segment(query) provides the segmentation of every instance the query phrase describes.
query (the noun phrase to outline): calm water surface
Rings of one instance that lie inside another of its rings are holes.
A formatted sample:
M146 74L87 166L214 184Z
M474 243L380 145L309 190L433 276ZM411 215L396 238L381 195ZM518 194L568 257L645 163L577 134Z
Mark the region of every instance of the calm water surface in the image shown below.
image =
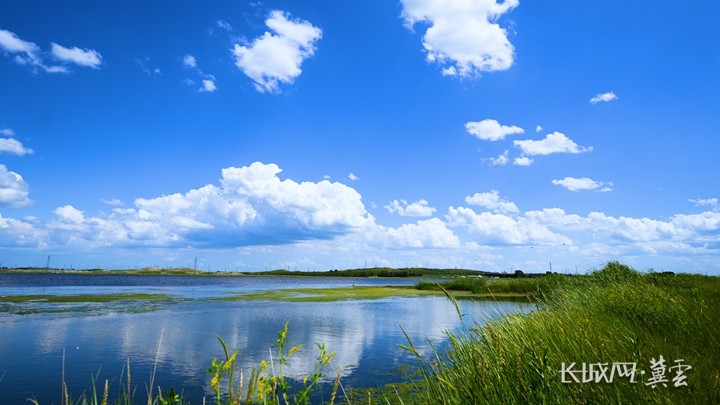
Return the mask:
M201 404L203 396L210 398L210 377L205 373L212 359L224 356L215 334L221 336L230 347L239 349L240 364L247 376L252 366L269 359L269 352L285 322L289 321L288 345L305 345L290 360L287 375L300 379L312 371L318 353L315 343L326 343L327 349L337 351L331 366L342 369L342 382L345 388L368 387L400 380L392 372L402 365L415 363L413 358L395 344L406 342L399 325L405 329L421 352L430 353L429 341L442 347L446 340L444 330L457 331L463 327L451 302L444 297L420 297L357 301L298 303L263 301L239 301L187 300L148 312L134 313L106 306L92 312L72 312L19 315L0 312L0 375L6 373L0 385L0 404L19 404L34 396L43 404L60 404L62 352L66 349L65 376L70 392L76 396L90 387L90 374L100 372L99 380L113 379L110 399L114 398L122 366L130 359L133 385L137 385L136 401L145 396L156 354L160 345L156 384L164 390L172 386L183 391L193 404ZM209 277L66 275L0 275L0 295L144 292L168 294L188 298L222 297L240 292L285 288L363 285L413 285L417 279L338 278ZM527 304L460 301L461 311L481 321L483 317L533 308ZM329 385L335 372L328 367L325 383Z

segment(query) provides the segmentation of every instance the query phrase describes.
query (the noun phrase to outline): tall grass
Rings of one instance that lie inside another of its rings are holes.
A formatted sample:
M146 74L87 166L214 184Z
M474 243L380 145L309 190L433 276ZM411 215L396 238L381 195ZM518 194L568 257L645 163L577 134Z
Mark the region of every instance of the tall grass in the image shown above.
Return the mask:
M456 278L450 281L439 283L435 283L422 281L416 284L416 288L420 290L439 290L439 284L447 290L462 291L468 291L474 293L490 293L536 294L548 293L559 288L567 282L567 277L558 274L554 274L543 277L535 278L510 278L489 280L486 278Z
M447 404L593 404L597 403L660 404L720 404L720 281L716 276L643 274L616 262L610 262L602 269L565 282L563 288L545 295L541 302L543 309L527 314L514 314L471 329L466 334L448 334L452 350L444 354L436 353L432 359L418 357L423 383L417 385L418 403ZM582 363L636 362L638 370L636 383L616 376L612 383L600 382L562 384L560 370L563 364L576 363L577 370ZM666 360L668 385L655 388L647 385L651 375L650 362L662 356ZM675 374L669 368L679 359L693 368L686 371L687 386L675 387L672 379ZM417 354L410 343L408 350Z

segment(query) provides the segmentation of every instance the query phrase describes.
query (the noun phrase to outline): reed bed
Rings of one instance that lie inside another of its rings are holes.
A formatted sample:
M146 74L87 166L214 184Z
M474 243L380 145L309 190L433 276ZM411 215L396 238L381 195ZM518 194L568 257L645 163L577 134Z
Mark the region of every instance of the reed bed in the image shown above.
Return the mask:
M646 404L720 404L720 280L716 277L651 273L643 274L617 262L612 262L588 275L565 280L545 291L537 310L527 314L511 314L482 326L476 325L465 334L448 334L452 349L445 353L435 353L434 358L417 358L422 377L420 383L414 382L418 398L412 403L429 404L599 404L609 403ZM635 382L615 375L613 381L574 382L569 373L564 375L571 383L563 383L562 367L575 363L577 371L583 363L612 365L621 362L638 364ZM664 358L666 383L653 384L652 364ZM691 369L682 368L686 385L675 386L676 365L690 365ZM386 389L378 398L381 402L390 403ZM416 354L411 341L406 349Z

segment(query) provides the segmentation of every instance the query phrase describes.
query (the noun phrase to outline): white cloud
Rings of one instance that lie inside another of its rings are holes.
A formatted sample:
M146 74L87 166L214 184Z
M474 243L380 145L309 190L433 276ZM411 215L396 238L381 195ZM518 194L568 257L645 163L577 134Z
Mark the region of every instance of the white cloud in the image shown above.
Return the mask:
M557 245L563 243L570 243L569 239L562 235L551 232L546 226L522 217L514 218L501 214L494 214L489 212L475 213L471 208L458 207L457 209L450 207L447 215L448 225L452 227L466 227L469 232L479 243L494 245L525 245L529 244L548 245Z
M22 143L14 139L0 138L0 153L15 154L13 155L23 156L26 154L33 154L33 149L25 148Z
M218 20L217 22L217 26L224 29L228 31L232 31L233 29L231 25L225 21L223 20Z
M537 125L535 130L537 131L535 132L540 132L542 129L543 128L539 125Z
M14 59L17 64L32 66L34 71L38 66L49 73L69 73L68 69L62 66L49 66L44 63L42 59L42 53L39 47L34 43L25 41L21 39L15 34L9 31L0 29L0 48L9 53L17 54ZM102 61L101 55L96 51L87 49L83 50L77 47L69 48L64 47L55 43L51 43L51 49L50 53L57 59L63 62L71 62L83 66L98 68Z
M119 206L123 205L122 201L119 201L121 200L115 198L108 200L101 198L101 201L106 204L114 206Z
M350 174L349 172L348 178L351 180L356 181L354 180L359 180L359 177L358 177L351 172Z
M28 185L19 174L7 170L7 168L4 164L0 164L0 206L10 208L16 208L28 205L33 202L29 199L28 200L29 189Z
M8 129L0 129L0 134L4 135L5 136L14 136L16 135L12 129L6 128Z
M568 138L563 133L555 132L552 134L548 134L545 139L537 141L531 140L514 141L513 144L521 149L524 154L529 155L546 155L554 153L579 153L593 151L592 147L586 148L580 147L574 142Z
M56 58L64 62L71 62L81 66L87 66L95 69L99 69L99 67L102 63L102 57L97 51L88 49L83 50L77 47L70 48L66 48L55 43L51 43L51 52Z
M186 78L181 81L181 82L187 85L191 86L195 84L196 83L192 80L188 78Z
M603 94L598 94L594 97L590 99L590 103L592 104L596 104L599 102L608 102L610 101L619 98L612 92L608 92Z
M515 158L513 162L514 165L525 166L529 166L533 161L534 160L527 157L517 157L519 158Z
M418 221L417 224L405 224L396 229L380 227L385 231L385 246L393 248L447 248L458 247L460 243L459 239L451 230L447 228L445 223L436 217L428 220Z
M477 193L472 196L468 196L464 199L468 204L481 206L491 210L496 213L518 213L519 211L518 207L512 202L502 200L499 195L499 191L492 190L488 193Z
M302 72L300 68L303 61L313 55L316 48L315 43L322 37L322 30L314 26L307 21L298 19L290 20L288 14L278 10L273 10L265 23L273 33L265 32L262 36L243 46L235 44L233 51L236 58L236 66L255 82L255 88L261 92L279 92L279 83L291 84Z
M567 231L575 231L593 234L596 239L606 235L615 240L620 244L663 241L668 242L681 242L699 246L709 243L720 244L720 213L714 212L708 212L690 215L678 214L673 216L670 221L662 221L645 218L612 217L598 212L591 212L586 218L575 214L566 214L564 210L556 208L525 212L526 217L538 223L557 229Z
M707 205L712 207L714 211L717 211L719 207L718 204L718 199L716 198L711 198L709 199L688 199L689 202L692 202L696 204L696 206L703 206Z
M443 75L456 75L462 77L478 76L482 71L489 72L508 69L513 63L514 48L507 37L507 32L496 23L498 18L519 4L518 0L506 0L500 5L494 0L479 0L475 1L457 0L401 0L403 7L402 15L408 28L419 22L425 22L431 24L423 37L423 45L427 54L428 61L452 65L443 69Z
M189 54L187 54L183 59L183 65L188 68L195 68L197 65L195 57Z
M566 177L561 180L552 180L552 184L559 185L564 187L571 191L586 190L592 190L597 189L601 187L605 184L613 185L611 183L607 183L595 181L586 177L580 178ZM599 190L603 192L611 191L611 188L607 187Z
M509 161L508 154L509 156L509 151L505 151L504 153L500 155L496 158L492 158L484 159L482 160L487 160L489 161L491 165L504 165L508 163Z
M6 30L0 29L0 46L5 52L21 54L16 56L15 61L20 64L29 64L31 65L42 66L42 62L39 54L41 49L34 43L25 41L21 39L15 34Z
M397 213L401 216L421 217L430 216L436 211L436 209L428 206L428 202L423 199L410 204L405 200L400 200L400 202L393 200L389 205L383 206L391 213Z
M116 209L107 217L84 217L83 213L71 206L60 207L55 212L58 218L46 226L52 231L55 239L66 242L70 240L105 246L189 246L215 248L257 245L278 245L295 243L304 240L324 240L374 226L374 218L367 213L357 191L344 185L327 181L297 183L291 180L282 181L276 176L281 170L274 164L265 165L257 162L242 168L231 167L222 170L221 186L209 185L187 192L149 199L139 198L134 201L135 208Z
M213 80L203 80L203 85L204 86L199 89L200 92L213 92L217 90L217 88Z
M68 223L77 224L81 224L85 221L84 214L82 211L76 209L70 205L66 205L58 208L53 211L61 222Z
M323 176L323 179L330 180L331 178L331 176L326 174L326 175Z
M465 125L467 132L482 140L486 140L495 141L504 139L506 135L525 133L522 128L515 126L510 126L500 125L498 121L491 119L486 119L479 122L469 122Z

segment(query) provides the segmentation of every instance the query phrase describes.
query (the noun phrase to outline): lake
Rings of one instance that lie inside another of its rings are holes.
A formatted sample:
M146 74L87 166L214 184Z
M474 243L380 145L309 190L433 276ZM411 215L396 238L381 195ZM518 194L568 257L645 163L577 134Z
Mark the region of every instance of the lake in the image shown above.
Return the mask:
M460 300L459 306L466 319L462 324L453 305L446 297L403 297L368 300L325 302L289 302L258 300L225 301L216 299L244 292L309 287L339 287L367 285L414 285L417 279L348 278L208 277L93 275L0 275L0 296L40 294L45 295L138 293L167 294L179 299L166 303L149 305L145 303L93 303L80 305L71 303L0 303L0 375L6 373L0 384L0 404L19 404L34 396L42 404L60 404L63 348L65 352L65 379L71 394L76 397L91 386L91 373L99 373L98 390L107 378L111 380L111 399L115 399L121 371L129 358L131 366L132 384L137 386L136 403L142 402L159 347L155 390L159 386L164 390L174 387L194 404L202 404L202 397L211 398L210 379L206 372L213 358L224 359L223 349L214 335L222 337L230 349L238 348L239 363L247 377L253 366L271 358L269 353L285 323L289 321L288 346L305 345L289 361L286 375L299 379L313 371L318 351L315 343L325 343L328 350L336 353L323 381L326 398L338 369L342 369L341 381L345 389L381 385L402 380L396 371L404 365L416 365L414 357L396 345L407 343L400 326L404 328L422 354L433 353L428 341L443 349L446 343L445 331L458 331L473 324L469 318L482 322L483 318L532 309L535 305L522 303Z

